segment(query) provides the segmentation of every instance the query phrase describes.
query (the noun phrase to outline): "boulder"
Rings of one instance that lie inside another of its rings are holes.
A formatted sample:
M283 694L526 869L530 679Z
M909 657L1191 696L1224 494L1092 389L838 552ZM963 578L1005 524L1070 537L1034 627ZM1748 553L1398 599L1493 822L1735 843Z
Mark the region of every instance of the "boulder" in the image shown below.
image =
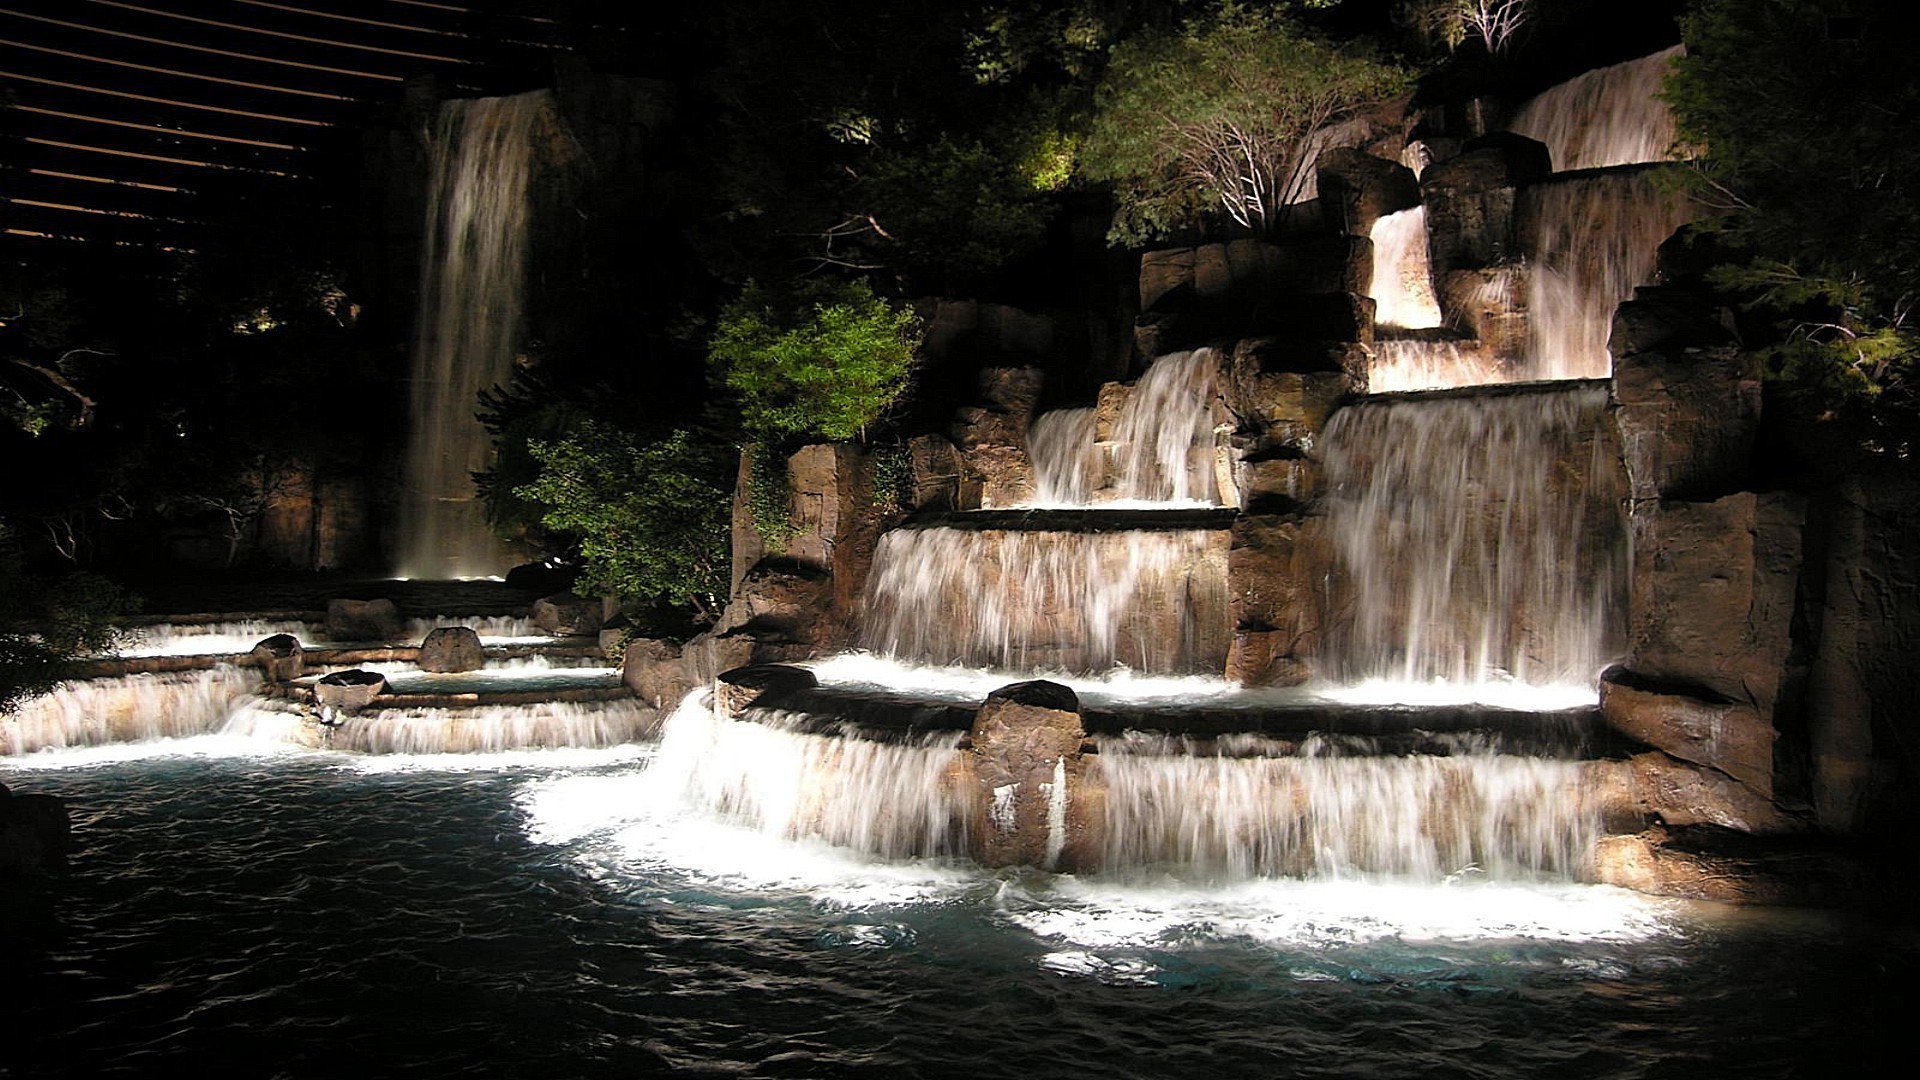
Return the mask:
M792 693L813 688L819 683L811 670L784 664L753 664L722 672L715 680L716 707L723 713L736 716L760 701L763 697L773 701Z
M1602 811L1611 821L1633 816L1675 827L1706 824L1750 834L1779 834L1805 831L1802 822L1782 813L1772 802L1722 772L1676 759L1656 750L1632 756L1621 768L1615 768Z
M315 702L323 708L346 712L356 711L369 704L386 689L386 678L379 673L360 669L351 669L331 673L320 678L315 684L314 692Z
M1422 200L1427 207L1432 263L1437 278L1455 269L1493 266L1518 259L1523 254L1514 225L1518 187L1544 180L1551 174L1550 152L1543 143L1502 131L1468 140L1461 154L1426 168L1421 177Z
M1862 863L1841 853L1806 844L1756 843L1709 828L1669 829L1656 827L1636 834L1605 837L1596 845L1593 870L1597 881L1650 894L1735 903L1823 906L1858 904L1884 895L1884 883Z
M600 599L585 597L569 592L550 595L535 601L532 607L532 620L537 628L557 636L595 636L601 628L603 607Z
M977 713L970 734L973 782L976 786L975 856L983 865L1073 868L1090 858L1088 804L1075 796L1083 771L1080 749L1085 737L1075 693L1069 688L1043 679L1004 686L990 694Z
M485 666L486 656L477 631L469 627L443 627L432 630L425 638L420 647L417 663L421 670L436 673L447 673L473 671Z
M367 600L341 599L330 600L327 607L326 628L329 639L342 642L392 642L400 640L405 630L397 607L392 600L382 598Z
M301 677L304 672L304 651L301 642L292 634L276 634L261 640L254 645L249 654L249 661L261 670L264 679L268 682L288 682Z
M1410 168L1351 147L1338 147L1322 152L1315 163L1319 196L1324 207L1337 208L1347 233L1366 236L1380 217L1417 206L1420 198L1419 182Z
M1761 418L1761 384L1754 356L1729 346L1679 344L1726 331L1697 309L1643 300L1622 305L1613 328L1615 416L1621 435L1632 498L1708 500L1739 491L1747 482ZM1704 322L1710 329L1673 326L1676 321Z
M823 567L791 558L767 556L754 566L744 577L722 617L718 629L723 633L740 632L787 641L826 645L837 641L840 628L835 624L832 575Z
M658 710L670 709L693 689L695 683L686 673L682 648L672 642L651 638L640 638L629 642L622 655L622 682L643 702Z

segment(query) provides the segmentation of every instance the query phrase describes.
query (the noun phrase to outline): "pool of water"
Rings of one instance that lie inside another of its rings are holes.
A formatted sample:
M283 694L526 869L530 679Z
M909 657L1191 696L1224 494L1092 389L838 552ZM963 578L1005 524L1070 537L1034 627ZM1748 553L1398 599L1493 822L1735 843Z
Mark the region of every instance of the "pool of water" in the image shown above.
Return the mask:
M167 744L66 751L0 761L0 781L68 799L85 846L65 871L38 885L0 889L0 978L21 1004L0 1014L0 1076L571 1077L1350 1076L1578 1077L1827 1075L1860 1067L1898 1036L1920 955L1912 929L1841 915L1660 901L1603 887L1457 882L1106 882L931 862L886 863L693 816L647 785L647 748L461 756L375 757L284 751L210 737Z

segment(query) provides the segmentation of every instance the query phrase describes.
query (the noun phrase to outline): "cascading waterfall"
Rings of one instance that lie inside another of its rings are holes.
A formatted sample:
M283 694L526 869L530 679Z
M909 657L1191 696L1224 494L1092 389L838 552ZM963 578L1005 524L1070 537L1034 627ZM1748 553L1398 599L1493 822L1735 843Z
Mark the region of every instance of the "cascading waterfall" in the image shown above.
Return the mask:
M24 701L12 716L0 720L0 755L16 755L44 750L202 735L219 731L237 701L257 690L262 680L257 670L223 664L199 671L162 674L142 674L62 683L49 693Z
M1503 880L1571 876L1581 869L1599 830L1579 762L1506 754L1463 737L1450 755L1377 756L1368 747L1312 738L1295 753L1282 753L1252 735L1224 739L1204 750L1161 736L1102 738L1096 759L1107 806L1103 866L1110 871L1159 873L1173 866L1229 881L1265 876L1336 878L1386 874L1434 881L1470 870Z
M398 574L410 578L465 578L499 575L510 560L488 527L471 476L488 465L489 438L475 416L480 391L507 380L519 342L528 229L528 183L535 166L536 134L551 106L551 94L542 91L514 96L446 102L434 133L419 309L410 386L410 439L404 466Z
M1340 579L1327 651L1344 681L1475 684L1511 680L1532 685L1591 684L1613 655L1625 581L1624 525L1613 480L1615 451L1606 421L1607 387L1580 384L1476 397L1457 396L1370 401L1338 412L1326 431L1327 523L1336 548Z
M1017 671L1056 670L1097 673L1120 666L1151 673L1219 671L1224 662L1226 617L1225 531L1196 529L1134 530L1107 532L981 530L942 527L895 530L882 537L868 584L862 646L875 652L903 660L991 667Z
M1114 408L1108 431L1100 432L1096 410L1080 408L1051 412L1036 418L1028 439L1039 507L1179 507L1223 504L1214 453L1215 403L1220 393L1220 354L1206 348L1159 357Z
M594 702L546 701L528 704L442 708L382 708L336 717L336 727L320 730L305 713L282 702L254 699L241 702L220 728L221 733L276 743L376 754L492 753L506 750L608 747L639 741L653 731L658 712L633 698Z
M818 840L889 858L965 853L969 803L951 778L961 732L939 732L900 744L846 736L800 732L806 718L767 710L752 710L740 720L720 714L704 691L696 691L667 719L654 760L643 778L644 796L668 807L690 806L780 837Z
M1521 377L1531 380L1605 378L1612 373L1608 346L1614 309L1654 276L1658 246L1690 219L1690 208L1680 196L1660 190L1649 170L1627 170L1556 180L1524 190L1518 210L1521 230L1530 238L1531 266L1528 303L1529 363Z
M1373 268L1370 294L1376 302L1375 322L1382 327L1413 329L1439 327L1443 321L1434 289L1428 252L1428 237L1425 207L1416 207L1379 217L1370 232L1373 249Z
M1684 54L1683 46L1674 46L1653 55L1590 71L1547 90L1521 107L1509 129L1547 145L1556 172L1674 159L1676 136L1672 113L1658 95L1673 60Z
M1499 383L1511 381L1511 371L1491 357L1477 343L1412 339L1381 339L1374 342L1368 370L1368 389L1375 394L1396 393Z

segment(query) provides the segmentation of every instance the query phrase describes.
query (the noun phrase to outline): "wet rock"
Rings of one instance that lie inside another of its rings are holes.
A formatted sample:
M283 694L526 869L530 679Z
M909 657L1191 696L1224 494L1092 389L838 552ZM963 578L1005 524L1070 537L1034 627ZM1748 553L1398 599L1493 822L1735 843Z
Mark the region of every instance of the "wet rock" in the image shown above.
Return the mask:
M1517 367L1525 363L1529 348L1529 330L1524 304L1529 290L1527 267L1518 265L1460 268L1436 276L1440 304L1449 324L1469 335L1494 364Z
M532 621L536 627L547 633L559 636L588 636L597 634L602 624L602 602L597 598L583 597L570 592L551 595L535 601L532 607Z
M1300 666L1309 662L1319 646L1320 600L1314 587L1331 570L1332 550L1324 541L1319 519L1294 515L1247 513L1235 520L1226 564L1231 617L1237 631L1229 653L1229 675L1250 686L1289 685Z
M304 651L301 642L292 634L276 634L261 640L252 647L249 654L249 661L261 670L264 679L268 682L287 682L301 677L304 672Z
M1311 663L1293 653L1297 635L1271 629L1249 629L1236 632L1229 654L1227 669L1227 679L1246 687L1287 687L1300 685L1310 680L1313 673Z
M908 444L909 463L913 480L912 509L919 511L944 511L978 509L981 502L981 480L966 469L958 449L949 438L936 434L914 437Z
M41 794L15 794L0 783L0 878L39 872L57 866L74 847L69 812L64 802L56 796Z
M485 666L486 656L477 631L469 627L443 627L432 630L424 639L419 650L417 663L421 670L436 673L447 673L473 671Z
M322 707L352 713L366 706L386 690L386 678L379 673L360 669L352 669L328 674L315 683L314 694L315 702Z
M622 682L644 702L656 709L670 709L696 685L685 673L682 647L668 641L650 638L640 638L629 642L622 655Z
M1674 826L1708 824L1747 833L1770 834L1804 832L1804 826L1753 789L1716 770L1678 760L1658 751L1652 751L1629 758L1626 780L1629 786L1615 791L1631 800L1631 806L1642 818ZM1625 807L1614 806L1614 816Z
M1714 702L1683 694L1661 693L1623 683L1623 673L1611 671L1601 684L1601 714L1612 728L1678 759L1717 770L1742 783L1764 800L1773 797L1774 728L1746 703Z
M329 639L344 642L389 642L399 640L405 631L398 609L392 600L382 598L369 600L338 599L330 600L327 609L326 626Z
M830 623L832 615L832 582L830 573L822 567L790 558L769 556L754 566L743 579L727 609L719 628L722 633L738 631L790 641L825 644L835 640L835 629Z
M1436 276L1457 269L1492 266L1518 258L1523 253L1513 226L1518 187L1544 180L1551 174L1550 152L1543 143L1502 131L1468 140L1461 154L1428 167L1421 176L1422 200L1427 205L1431 256Z
M1070 688L1043 679L1005 686L991 693L978 711L970 735L978 806L974 830L976 858L985 865L1072 868L1087 857L1090 827L1083 804L1076 808L1075 788L1084 772L1080 749L1085 737L1076 696Z

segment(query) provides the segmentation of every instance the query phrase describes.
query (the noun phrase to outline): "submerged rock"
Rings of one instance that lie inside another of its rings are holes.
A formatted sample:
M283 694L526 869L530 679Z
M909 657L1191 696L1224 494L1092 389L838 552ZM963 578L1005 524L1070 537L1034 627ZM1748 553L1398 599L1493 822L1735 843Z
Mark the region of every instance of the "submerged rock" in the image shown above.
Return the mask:
M977 713L970 735L973 754L972 776L976 787L975 857L986 866L1028 866L1070 870L1088 861L1088 839L1096 801L1085 797L1081 748L1085 735L1076 694L1066 686L1042 679L1003 686L989 695Z
M386 680L380 673L358 669L329 673L315 684L315 701L323 707L347 711L355 711L369 704L386 689Z
M261 670L267 682L286 682L299 678L304 672L304 650L302 644L294 635L282 633L270 636L256 643L250 651L250 662Z

